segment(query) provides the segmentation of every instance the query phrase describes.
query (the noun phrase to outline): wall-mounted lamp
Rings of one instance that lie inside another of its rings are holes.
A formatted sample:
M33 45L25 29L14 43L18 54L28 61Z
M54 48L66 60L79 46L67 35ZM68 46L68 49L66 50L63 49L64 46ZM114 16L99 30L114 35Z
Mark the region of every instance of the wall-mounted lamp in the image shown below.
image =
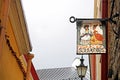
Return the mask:
M77 67L77 71L78 75L81 79L82 80L83 80L84 76L85 77L87 70L87 66L84 65L84 62L83 55L80 60L81 62L82 63L78 66L75 67Z

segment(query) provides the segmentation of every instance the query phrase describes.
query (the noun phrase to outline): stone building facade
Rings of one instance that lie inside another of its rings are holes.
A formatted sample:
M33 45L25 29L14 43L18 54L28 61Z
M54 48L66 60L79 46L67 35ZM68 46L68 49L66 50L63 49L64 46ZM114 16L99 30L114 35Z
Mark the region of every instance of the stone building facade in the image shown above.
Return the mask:
M94 17L97 18L109 18L115 15L115 14L119 14L119 15L118 15L111 20L108 21L107 30L107 50L108 48L107 54L97 55L93 55L90 57L91 61L90 60L91 64L91 79L94 80L120 80L120 5L120 0L94 0ZM99 68L98 66L99 64Z
M120 4L120 0L108 0L108 16L112 16L116 14L117 12L119 15L119 16L113 19L113 20L117 22L115 23L109 23L108 26L108 41L109 39L108 46L109 47L108 50L109 48L108 53L108 74L109 80L120 80Z

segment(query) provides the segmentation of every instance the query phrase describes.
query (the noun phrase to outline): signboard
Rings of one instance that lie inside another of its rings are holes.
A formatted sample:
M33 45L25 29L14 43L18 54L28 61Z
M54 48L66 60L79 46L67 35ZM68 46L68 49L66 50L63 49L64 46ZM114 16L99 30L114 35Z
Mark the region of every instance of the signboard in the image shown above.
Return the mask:
M101 53L106 53L106 27L105 27L106 25L102 22L99 20L78 20L77 22L76 20L77 28L77 54L83 54L98 53L96 54Z

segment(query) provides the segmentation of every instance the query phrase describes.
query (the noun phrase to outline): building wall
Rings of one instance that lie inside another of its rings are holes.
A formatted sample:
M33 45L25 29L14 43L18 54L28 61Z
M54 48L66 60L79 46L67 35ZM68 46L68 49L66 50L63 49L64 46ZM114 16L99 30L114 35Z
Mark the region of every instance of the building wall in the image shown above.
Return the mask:
M101 80L101 55L100 55L92 54L94 55L90 55L91 71L91 75L92 73L91 78L93 80ZM102 10L101 6L102 4L101 0L94 0L94 18L101 18L102 16Z
M90 62L91 74L91 80L96 80L96 55L90 55Z
M102 60L101 64L102 70L101 69L102 73L102 75L101 76L102 80L104 80L108 76L106 75L110 74L110 70L114 71L112 72L111 73L111 78L109 75L108 79L111 80L120 80L120 19L119 19L120 17L117 17L112 20L116 21L116 24L109 22L108 23L108 32L107 30L108 38L108 42L107 40L108 48L108 54L106 55L102 55L101 58L101 62ZM108 19L111 15L112 7L112 1L115 1L113 8L113 12L112 15L116 14L118 12L120 15L120 0L100 0L98 1L102 1L102 17L105 18L106 18L108 14ZM96 12L95 10L95 16L97 16L97 11L98 9L97 4L97 0L95 0L95 4L96 4L95 8ZM107 62L104 62L104 60L106 61L107 59L108 63L108 69L109 70L104 70L107 69L107 66L105 66L107 63ZM97 60L96 63L97 64L98 64ZM103 72L104 72L106 73L103 74ZM108 60L107 58L108 55ZM96 66L97 68L97 65ZM96 74L97 76L97 73Z
M32 70L31 69L31 59L35 56L32 54L30 54L31 48L32 50L31 46L27 29L23 12L21 2L20 0L0 0L0 80L39 80L36 73L34 69L34 67L32 64ZM28 59L26 62L25 56L25 54ZM37 78L33 77L36 76ZM33 74L34 72L34 75L31 75ZM30 73L32 72L32 74Z
M101 55L96 55L96 80L101 80ZM94 17L97 18L101 18L102 16L102 11L101 13L102 9L101 4L102 6L102 4L101 0L96 0L96 3L94 4L95 6L93 7L96 7L95 12L97 13L94 13Z
M115 80L120 80L120 76L118 75L120 75L119 71L120 73L120 34L119 36L120 32L120 22L119 17L117 17L113 19L116 21L116 24L112 24L114 23L110 24L109 22L109 57L108 61L109 65L108 63L108 69L112 69L113 70L112 77L108 79L113 80L117 79ZM112 0L115 1L113 9L113 11L112 15L116 14L117 11L120 15L120 1L118 0ZM112 1L110 0L108 0L109 6L108 8L109 12L108 11L109 17L111 15L112 7ZM115 34L113 30L113 28L115 30ZM118 35L116 35L117 32ZM119 76L119 79L118 78Z
M97 80L101 80L101 55L96 55L96 76L97 74L96 79Z
M13 50L14 51L16 52L16 56L19 51L18 50L15 41L16 43L14 36L14 35L11 28L12 26L11 27L10 22L11 21L7 20L7 24L6 27L7 25L6 33L5 35L9 36L10 39L9 40L10 42L10 46L9 45L8 47L9 43L8 45L7 40L5 36L4 37L2 51L0 58L0 80L24 80L24 76L18 63L18 62L13 54L11 49L10 48L10 47L11 46Z
M6 40L3 41L3 46L2 53L3 53L0 58L0 80L23 80L23 75L22 71L21 71L19 66L18 63L17 63L15 58L12 54L6 42Z

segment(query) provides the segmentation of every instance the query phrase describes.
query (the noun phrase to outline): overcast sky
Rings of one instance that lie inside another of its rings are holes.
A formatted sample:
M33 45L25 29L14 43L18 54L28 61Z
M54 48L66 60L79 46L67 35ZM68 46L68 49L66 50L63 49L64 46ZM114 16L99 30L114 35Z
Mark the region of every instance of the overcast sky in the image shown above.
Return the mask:
M71 67L72 63L76 56L77 57L81 57L78 55L76 55L76 26L75 22L74 24L69 22L69 18L72 16L74 16L78 18L92 18L93 16L93 1L95 0L22 0L26 20L30 38L32 46L32 48L33 48L31 53L35 54L35 56L33 60L33 63L36 69L54 68L67 67ZM88 65L88 60L85 60L85 64ZM88 57L83 57L86 58Z

